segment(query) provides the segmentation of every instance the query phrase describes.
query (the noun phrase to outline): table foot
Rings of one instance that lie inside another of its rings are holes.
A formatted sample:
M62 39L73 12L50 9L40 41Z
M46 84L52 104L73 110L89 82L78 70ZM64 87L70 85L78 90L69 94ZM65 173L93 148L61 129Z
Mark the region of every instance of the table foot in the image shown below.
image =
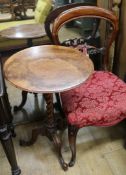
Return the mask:
M19 142L20 146L28 146L33 145L36 141L39 135L41 134L42 135L46 135L45 132L45 128L43 127L39 128L37 128L32 130L32 134L31 139L27 141L23 140L20 140Z
M27 96L28 92L24 91L22 91L22 100L20 105L18 106L14 106L14 112L16 112L22 109L22 108L25 104L27 100Z

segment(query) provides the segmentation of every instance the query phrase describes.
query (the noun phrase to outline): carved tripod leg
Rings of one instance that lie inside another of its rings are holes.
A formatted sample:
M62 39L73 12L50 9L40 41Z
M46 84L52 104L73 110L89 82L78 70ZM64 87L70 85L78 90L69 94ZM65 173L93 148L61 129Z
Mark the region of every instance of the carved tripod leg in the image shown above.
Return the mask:
M32 130L32 136L30 140L26 141L24 140L20 140L20 146L28 146L33 145L36 141L38 137L39 134L45 135L45 128L43 127L39 128L37 128Z
M21 170L19 168L17 164L15 153L13 143L11 138L11 134L8 132L7 127L8 126L4 125L0 127L0 139L5 152L9 162L11 166L12 171L12 175L17 175L21 174Z
M68 127L68 131L69 143L72 155L71 159L69 163L70 168L71 167L74 166L76 159L76 140L77 134L79 129L74 126L69 125Z
M27 100L27 96L28 92L24 91L22 91L22 101L20 105L18 106L14 106L14 110L15 112L21 110L22 108L25 104Z
M56 125L54 116L53 101L53 94L44 94L44 96L47 106L46 105L47 113L47 118L48 116L47 123L47 130L51 137L52 137L54 144L55 145L59 160L61 165L64 170L67 170L68 169L68 165L64 162L64 160L62 156L61 147L62 146L61 141L56 132Z

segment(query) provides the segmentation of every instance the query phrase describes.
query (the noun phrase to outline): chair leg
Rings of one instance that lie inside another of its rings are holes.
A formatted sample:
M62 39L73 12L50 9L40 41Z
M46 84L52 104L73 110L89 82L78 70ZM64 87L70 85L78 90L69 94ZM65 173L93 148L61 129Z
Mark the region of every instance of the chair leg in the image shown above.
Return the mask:
M22 108L25 104L27 100L27 96L28 92L24 91L22 91L22 100L20 105L18 106L14 106L14 111L16 112L22 109Z
M21 174L21 171L17 164L17 162L14 149L13 143L11 138L11 134L8 130L6 125L2 125L4 126L0 126L0 138L2 145L7 157L10 164L11 165L12 175L17 175Z
M70 149L72 154L71 159L69 163L69 167L70 167L74 166L76 159L76 139L79 128L78 128L74 126L69 125L68 128L68 133L69 141Z

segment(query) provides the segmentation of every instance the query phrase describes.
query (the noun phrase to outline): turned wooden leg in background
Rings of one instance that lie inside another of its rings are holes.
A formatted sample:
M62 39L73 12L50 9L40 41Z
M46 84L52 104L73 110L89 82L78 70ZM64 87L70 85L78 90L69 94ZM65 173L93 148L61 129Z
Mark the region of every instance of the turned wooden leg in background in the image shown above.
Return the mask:
M21 174L21 170L19 168L17 164L17 162L14 149L13 143L11 138L11 134L8 130L6 125L2 125L4 126L0 126L0 138L2 145L7 157L9 162L11 166L12 171L12 175L17 175Z
M14 110L15 112L21 110L22 108L25 104L27 100L27 96L28 92L24 91L22 91L22 100L20 105L18 106L14 106Z
M27 91L22 91L22 100L20 105L18 106L14 106L14 112L20 111L24 106L26 104L28 93ZM33 93L35 98L37 97L37 93Z
M68 131L69 143L71 151L72 154L71 159L69 163L70 168L71 167L74 166L76 159L76 140L77 134L79 129L74 126L69 125L68 127Z

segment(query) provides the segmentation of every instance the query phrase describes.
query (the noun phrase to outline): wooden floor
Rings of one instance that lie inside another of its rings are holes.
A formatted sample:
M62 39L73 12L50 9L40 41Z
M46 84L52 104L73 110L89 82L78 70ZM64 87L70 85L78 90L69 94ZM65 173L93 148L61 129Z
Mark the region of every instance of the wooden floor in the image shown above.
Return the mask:
M87 127L81 130L78 135L77 144L77 161L74 167L70 168L65 173L61 168L58 162L55 152L53 144L45 137L40 136L37 141L33 146L27 147L19 147L19 139L22 138L26 139L30 138L31 130L34 127L41 124L41 122L35 122L36 118L38 120L42 119L44 112L43 108L40 107L44 105L44 103L40 94L37 101L32 94L29 94L27 102L23 110L15 114L14 115L14 123L16 124L16 128L17 137L13 139L17 157L19 165L22 171L22 175L126 175L126 152L123 147L123 138L125 131L126 125L125 121L117 126L109 128ZM2 148L0 144L0 175L10 175L10 167ZM19 104L21 93L20 91L8 84L8 89L10 100L12 106ZM67 163L70 158L70 153L67 138L67 130L62 135L63 143L64 141L63 148L63 155Z

